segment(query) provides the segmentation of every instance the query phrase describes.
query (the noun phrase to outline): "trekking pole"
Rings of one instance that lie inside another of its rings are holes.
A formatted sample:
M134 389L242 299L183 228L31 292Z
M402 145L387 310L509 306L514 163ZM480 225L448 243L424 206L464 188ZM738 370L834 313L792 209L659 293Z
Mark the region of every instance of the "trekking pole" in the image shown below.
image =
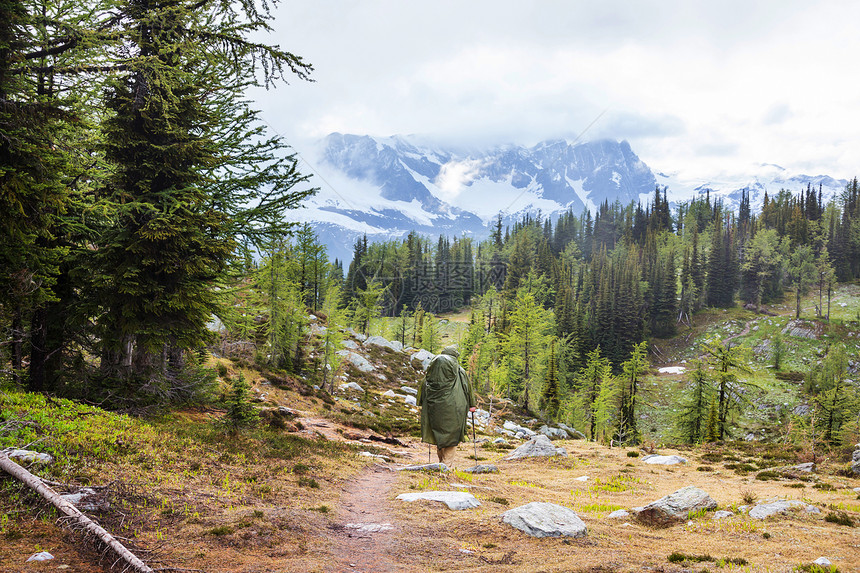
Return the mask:
M477 467L478 463L477 446L476 438L475 421L475 415L474 411L471 412L472 422L473 436L474 452L475 466Z

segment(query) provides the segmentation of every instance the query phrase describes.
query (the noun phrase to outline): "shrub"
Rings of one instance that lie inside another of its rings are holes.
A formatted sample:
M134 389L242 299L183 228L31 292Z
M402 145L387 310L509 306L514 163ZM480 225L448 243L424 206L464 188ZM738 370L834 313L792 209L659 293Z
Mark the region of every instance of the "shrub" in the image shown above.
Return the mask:
M850 527L854 527L854 520L844 512L832 512L828 513L825 517L825 521L833 523Z
M242 428L256 426L259 420L259 413L257 408L250 403L249 394L250 387L244 379L244 376L240 375L239 377L233 380L230 393L227 399L227 412L225 418L225 422L231 430L235 432Z
M639 455L640 455L638 451L629 451L626 453L627 457L634 458L639 457Z

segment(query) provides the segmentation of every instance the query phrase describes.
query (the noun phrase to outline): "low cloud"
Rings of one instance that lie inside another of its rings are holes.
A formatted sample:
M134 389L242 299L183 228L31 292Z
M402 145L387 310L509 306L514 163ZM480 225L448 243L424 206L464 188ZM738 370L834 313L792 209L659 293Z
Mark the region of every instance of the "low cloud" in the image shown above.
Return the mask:
M456 161L450 161L442 166L439 173L433 182L440 190L444 194L446 199L452 199L457 197L462 191L467 186L473 181L481 176L481 172L484 164L483 160L475 159L470 160Z

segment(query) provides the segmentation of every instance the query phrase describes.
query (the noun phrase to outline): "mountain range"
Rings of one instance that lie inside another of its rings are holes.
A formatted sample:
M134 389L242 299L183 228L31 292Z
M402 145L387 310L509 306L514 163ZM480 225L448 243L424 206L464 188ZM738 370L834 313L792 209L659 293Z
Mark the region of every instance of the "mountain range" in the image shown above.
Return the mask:
M748 193L753 211L761 207L765 191L775 195L782 188L795 192L810 186L821 187L826 199L843 190L847 182L824 175L790 175L787 170L772 164L763 164L755 173L726 178L690 180L673 173L655 172L638 157L627 141L600 140L587 142L548 140L531 147L507 145L484 149L462 149L423 141L416 137L393 136L388 138L332 133L323 140L313 158L314 183L321 190L288 216L291 220L310 223L327 247L330 259L351 260L353 241L366 233L370 241L401 238L413 230L432 237L467 235L483 239L500 213L508 224L527 212L551 217L569 209L578 214L587 208L594 212L602 202L650 201L656 187L667 188L670 201L683 201L706 192L734 209L744 191Z

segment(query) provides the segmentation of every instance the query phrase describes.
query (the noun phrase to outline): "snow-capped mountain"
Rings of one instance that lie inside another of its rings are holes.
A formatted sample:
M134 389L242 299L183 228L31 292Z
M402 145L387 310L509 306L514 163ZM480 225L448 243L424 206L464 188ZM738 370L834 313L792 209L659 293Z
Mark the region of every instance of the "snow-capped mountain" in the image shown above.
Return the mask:
M813 185L827 200L842 191L848 182L823 175L813 176L794 174L777 165L763 164L745 174L707 178L686 177L679 173L653 172L624 141L603 140L579 143L556 140L544 141L532 147L508 145L485 150L467 150L421 142L418 138L396 136L387 138L333 133L322 141L313 156L314 183L321 191L289 216L293 220L311 223L327 246L330 257L350 261L355 239L365 234L372 241L401 238L413 230L430 237L469 235L483 239L500 212L507 223L527 212L552 217L571 208L577 215L587 208L594 212L603 201L624 203L639 200L645 205L652 201L655 187L666 188L669 200L676 203L709 191L713 200L720 198L728 209L737 209L743 190L749 194L752 211L759 211L766 191L773 197L783 188L795 193Z
M588 208L594 211L603 201L627 203L653 191L657 182L649 167L636 156L628 143L605 140L583 143L571 143L561 140L546 141L532 147L502 146L487 150L462 150L418 143L416 139L401 137L381 138L333 133L323 141L315 165L320 192L290 217L296 220L311 222L327 245L332 258L349 259L355 238L366 233L370 241L400 237L412 230L432 236L467 234L483 238L488 232L488 226L500 213L507 222L523 213L541 211L546 217L572 208L577 214Z

